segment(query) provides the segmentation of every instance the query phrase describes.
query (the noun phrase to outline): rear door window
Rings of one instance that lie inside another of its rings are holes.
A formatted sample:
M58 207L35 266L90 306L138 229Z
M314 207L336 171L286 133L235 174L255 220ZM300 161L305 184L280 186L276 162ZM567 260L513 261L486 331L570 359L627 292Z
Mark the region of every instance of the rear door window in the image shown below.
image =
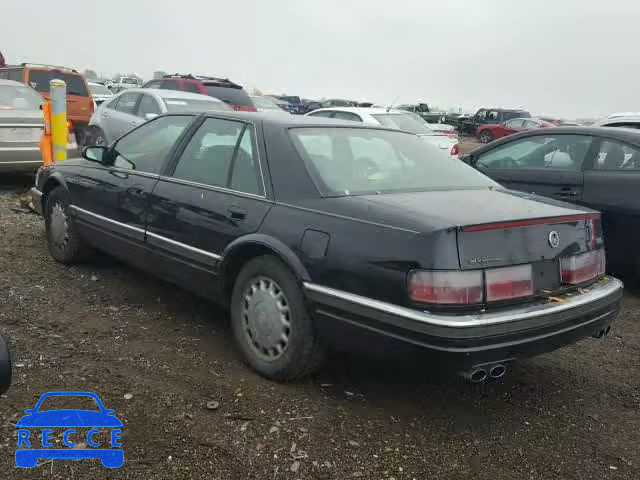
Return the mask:
M358 122L362 122L362 119L357 115L353 113L349 112L336 111L334 117L336 119L353 121Z
M137 104L142 94L133 92L129 92L121 95L115 107L115 110L124 113L132 115L136 115L137 108Z
M607 171L634 171L636 172L640 170L640 151L638 149L616 141L604 141L600 143L593 166L594 170Z
M138 112L137 116L143 118L148 114L160 115L161 111L157 101L153 96L147 94L143 94L138 107Z
M334 118L335 112L333 111L329 111L323 110L325 111L319 111L311 113L309 116L318 117L330 118Z
M513 129L522 128L524 120L520 119L515 119L505 122L505 126L508 128Z
M215 85L205 85L207 95L211 96L230 104L245 106L255 106L245 91L241 89L226 87Z

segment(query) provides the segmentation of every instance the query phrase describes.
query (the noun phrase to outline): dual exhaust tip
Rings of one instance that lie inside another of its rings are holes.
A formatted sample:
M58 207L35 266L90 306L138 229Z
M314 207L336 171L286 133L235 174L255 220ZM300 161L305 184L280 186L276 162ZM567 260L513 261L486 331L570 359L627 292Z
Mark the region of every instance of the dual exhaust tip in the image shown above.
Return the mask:
M502 364L495 364L488 366L475 368L466 373L465 376L467 379L473 383L480 383L485 381L491 378L496 379L502 378L505 374L507 370L506 366Z

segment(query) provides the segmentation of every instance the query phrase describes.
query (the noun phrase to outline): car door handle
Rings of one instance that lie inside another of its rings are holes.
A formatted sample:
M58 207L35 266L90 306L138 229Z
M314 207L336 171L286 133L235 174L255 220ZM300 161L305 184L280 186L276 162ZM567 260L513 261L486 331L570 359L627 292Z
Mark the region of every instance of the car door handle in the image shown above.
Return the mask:
M240 207L236 206L230 206L227 211L227 217L233 220L239 221L243 221L246 217L247 211L244 209Z
M562 187L560 191L561 192L556 193L560 196L565 197L574 197L578 195L578 193L570 187Z

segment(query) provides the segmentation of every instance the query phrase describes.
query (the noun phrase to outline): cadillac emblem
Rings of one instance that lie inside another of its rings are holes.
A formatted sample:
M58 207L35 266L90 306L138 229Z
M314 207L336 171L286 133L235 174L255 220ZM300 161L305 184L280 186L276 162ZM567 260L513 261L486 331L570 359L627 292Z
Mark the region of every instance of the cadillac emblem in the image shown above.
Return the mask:
M556 248L558 247L560 242L560 238L558 232L554 231L549 232L548 241L549 243L552 248Z

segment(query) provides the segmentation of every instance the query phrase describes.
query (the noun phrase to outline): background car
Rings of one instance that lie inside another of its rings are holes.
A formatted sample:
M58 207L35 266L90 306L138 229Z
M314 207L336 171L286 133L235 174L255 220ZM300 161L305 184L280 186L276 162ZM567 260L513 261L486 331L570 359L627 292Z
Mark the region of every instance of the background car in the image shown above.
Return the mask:
M256 107L257 111L265 111L279 113L289 113L289 104L278 99L267 96L250 96L251 99Z
M84 77L74 69L40 64L23 63L16 66L8 66L0 69L0 79L5 79L18 81L33 88L46 100L50 100L50 80L59 79L66 81L67 105L67 118L71 123L71 129L79 144L84 144L87 133L87 127L94 109L94 102Z
M108 87L114 93L118 93L126 89L132 88L136 88L140 87L140 81L137 77L129 76L122 76L115 78L109 82Z
M320 108L341 107L357 107L357 102L349 100L339 99L328 99L320 102Z
M288 111L292 114L302 114L307 113L307 107L304 103L299 96L285 95L271 95L271 97L278 99L287 103L289 108Z
M481 126L487 124L499 124L515 118L530 118L531 116L529 112L523 110L511 109L489 108L481 108L471 117L460 121L459 129L460 133L464 133L470 135L475 135L477 129Z
M513 135L479 148L460 158L508 188L587 206L602 212L602 224L608 249L608 259L616 272L626 273L630 270L640 272L640 160L640 132L624 128L574 127L535 129Z
M348 107L340 108L339 107L318 109L306 115L316 117L332 118L340 120L347 120L372 125L380 125L390 128L406 131L417 135L438 148L447 151L456 159L459 152L458 138L454 136L439 133L430 129L430 125L423 120L412 117L413 113L404 111L379 108L370 108Z
M476 136L480 142L485 144L497 139L522 131L539 128L546 128L555 126L554 124L538 118L515 118L499 124L493 124L481 125L476 131Z
M101 105L92 117L90 122L91 134L91 145L107 145L116 139L144 122L164 113L216 111L231 111L232 109L222 101L209 96L171 90L153 89L127 89Z
M435 112L430 108L428 104L424 103L418 103L416 104L402 104L393 108L403 110L415 113L419 115L429 123L440 124L445 124L445 112Z
M623 115L624 114L615 115L593 122L590 126L626 128L640 129L640 114L634 114L632 113Z
M100 105L105 101L113 97L114 93L104 85L100 83L92 82L88 82L88 86L94 100L95 108Z
M175 74L165 76L161 79L152 80L143 85L144 88L150 88L181 91L208 95L223 101L237 111L256 111L256 108L249 96L244 90L242 86L233 82L228 79L188 74Z
M19 172L34 173L42 163L42 155L38 144L43 136L44 122L41 106L44 102L43 98L33 89L19 82L8 80L0 80L0 172ZM68 155L74 157L77 153L77 147L74 136L70 133L68 147Z

